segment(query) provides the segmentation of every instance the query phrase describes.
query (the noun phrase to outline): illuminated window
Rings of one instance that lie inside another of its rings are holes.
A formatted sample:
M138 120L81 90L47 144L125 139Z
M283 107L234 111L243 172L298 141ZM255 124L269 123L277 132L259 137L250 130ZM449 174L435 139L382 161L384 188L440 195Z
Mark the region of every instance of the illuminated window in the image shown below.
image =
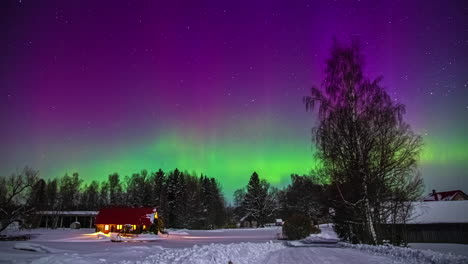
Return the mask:
M132 225L133 230L136 230L136 225Z
M105 225L104 228L105 231L108 231L109 229L109 225Z
M146 225L143 225L143 229L146 229Z
M158 219L158 213L156 211L154 214L154 218L157 219Z
M117 225L117 230L121 230L122 229L122 225Z

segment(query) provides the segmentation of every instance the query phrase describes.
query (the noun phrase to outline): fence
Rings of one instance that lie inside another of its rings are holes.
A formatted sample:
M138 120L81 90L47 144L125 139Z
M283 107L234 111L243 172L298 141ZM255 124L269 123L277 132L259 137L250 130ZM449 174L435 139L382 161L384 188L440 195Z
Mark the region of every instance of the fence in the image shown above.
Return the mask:
M408 243L451 243L468 244L468 223L441 223L439 224L418 224L396 225L387 224L381 226L385 239L390 238L392 231L398 233L403 234L404 238Z

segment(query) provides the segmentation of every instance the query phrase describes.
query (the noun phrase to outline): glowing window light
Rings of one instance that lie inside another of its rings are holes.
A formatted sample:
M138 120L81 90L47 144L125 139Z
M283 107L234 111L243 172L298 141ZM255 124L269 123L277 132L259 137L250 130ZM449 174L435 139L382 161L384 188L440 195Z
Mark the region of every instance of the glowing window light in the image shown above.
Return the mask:
M122 225L117 225L117 230L121 230L122 229Z
M136 225L132 225L133 230L136 230Z
M158 213L156 211L154 214L154 218L157 219L158 219Z
M105 225L104 228L105 231L109 231L109 225Z
M143 229L146 229L146 225L143 225Z

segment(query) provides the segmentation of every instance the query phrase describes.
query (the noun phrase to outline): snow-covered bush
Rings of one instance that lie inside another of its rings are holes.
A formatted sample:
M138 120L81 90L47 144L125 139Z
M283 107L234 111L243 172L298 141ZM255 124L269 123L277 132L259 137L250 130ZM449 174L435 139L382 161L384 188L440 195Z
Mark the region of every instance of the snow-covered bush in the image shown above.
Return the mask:
M304 215L298 214L294 214L285 221L282 228L283 232L283 237L289 240L295 240L302 239L312 234L320 233L320 229L312 225L311 219Z

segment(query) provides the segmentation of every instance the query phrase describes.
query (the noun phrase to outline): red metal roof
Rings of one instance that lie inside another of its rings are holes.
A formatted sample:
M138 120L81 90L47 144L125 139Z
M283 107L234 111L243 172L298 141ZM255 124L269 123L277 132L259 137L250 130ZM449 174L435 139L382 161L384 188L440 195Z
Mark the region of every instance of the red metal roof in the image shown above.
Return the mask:
M461 194L462 196L466 197L466 195L463 191L459 190L454 190L452 191L438 192L432 193L431 193L423 199L425 200L423 201L451 201L457 194Z
M154 208L102 208L96 217L96 221L95 224L118 224L147 225L151 225L154 214L157 210Z

